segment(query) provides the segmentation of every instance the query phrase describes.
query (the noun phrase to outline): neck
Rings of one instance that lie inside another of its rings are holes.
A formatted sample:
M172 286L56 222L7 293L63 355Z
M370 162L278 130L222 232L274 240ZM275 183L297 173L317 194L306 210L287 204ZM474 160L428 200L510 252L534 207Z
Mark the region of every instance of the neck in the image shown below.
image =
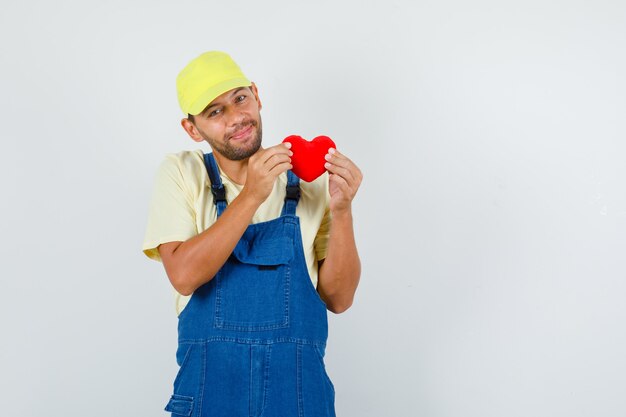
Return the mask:
M217 152L212 152L219 166L224 173L234 182L240 185L244 185L246 181L247 177L247 171L249 158L241 160L230 160L226 158ZM258 149L261 150L262 148Z

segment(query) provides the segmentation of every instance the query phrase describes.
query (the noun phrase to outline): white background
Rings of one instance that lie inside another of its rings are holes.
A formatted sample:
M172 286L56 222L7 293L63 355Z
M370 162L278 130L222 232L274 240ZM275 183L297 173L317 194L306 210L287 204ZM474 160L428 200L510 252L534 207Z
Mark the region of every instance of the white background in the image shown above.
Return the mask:
M364 272L353 308L331 319L327 366L337 390L337 414L341 417L392 416L463 417L622 417L626 415L626 143L626 5L619 1L407 1L368 2L230 1L71 1L4 3L0 15L0 103L1 277L0 414L10 416L161 416L175 375L176 321L172 292L161 265L143 256L141 248L153 178L165 153L198 148L180 128L174 81L179 69L204 50L228 51L258 86L263 101L264 143L269 147L290 134L331 136L341 150L359 164L366 177L353 207Z

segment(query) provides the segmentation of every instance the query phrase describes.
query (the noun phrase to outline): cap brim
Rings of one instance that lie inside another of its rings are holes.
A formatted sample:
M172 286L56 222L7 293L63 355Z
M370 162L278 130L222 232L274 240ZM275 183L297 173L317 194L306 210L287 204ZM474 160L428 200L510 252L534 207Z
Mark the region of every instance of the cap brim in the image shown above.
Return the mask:
M247 78L239 77L224 81L210 88L200 95L196 101L192 103L187 112L188 113L194 116L201 113L215 98L226 92L239 87L247 87L251 86L251 82Z

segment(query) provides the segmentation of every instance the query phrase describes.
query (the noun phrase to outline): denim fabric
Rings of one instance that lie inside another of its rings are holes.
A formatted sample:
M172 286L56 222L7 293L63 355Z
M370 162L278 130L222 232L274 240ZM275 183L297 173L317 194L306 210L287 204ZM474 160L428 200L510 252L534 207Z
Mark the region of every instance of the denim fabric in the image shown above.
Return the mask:
M333 385L326 372L323 360L327 337L327 309L310 280L304 257L299 221L295 214L297 197L286 200L281 216L271 221L249 225L229 259L213 279L196 290L179 317L179 345L176 357L180 368L174 383L174 392L165 409L175 417L335 417ZM208 171L218 172L212 154L205 156ZM289 171L288 186L297 186L300 180ZM217 176L212 185L218 189L221 182ZM225 207L218 208L218 217Z

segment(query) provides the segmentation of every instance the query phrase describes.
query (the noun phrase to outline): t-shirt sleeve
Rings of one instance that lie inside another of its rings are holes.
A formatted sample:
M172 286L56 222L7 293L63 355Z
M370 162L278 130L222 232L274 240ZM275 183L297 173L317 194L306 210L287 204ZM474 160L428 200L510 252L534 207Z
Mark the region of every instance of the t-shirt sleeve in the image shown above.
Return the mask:
M325 177L322 193L324 204L324 214L314 240L314 247L316 259L320 261L326 258L327 255L328 243L330 232L331 220L330 205L329 207L330 199L328 188L328 181Z
M314 241L314 245L316 257L318 261L324 260L327 255L327 250L330 230L331 218L330 211L327 207L319 229Z
M175 241L185 241L197 234L193 198L188 186L186 186L180 164L174 155L168 155L158 168L154 183L152 196L149 208L147 226L143 244L143 252L153 260L162 261L157 248L160 244Z

